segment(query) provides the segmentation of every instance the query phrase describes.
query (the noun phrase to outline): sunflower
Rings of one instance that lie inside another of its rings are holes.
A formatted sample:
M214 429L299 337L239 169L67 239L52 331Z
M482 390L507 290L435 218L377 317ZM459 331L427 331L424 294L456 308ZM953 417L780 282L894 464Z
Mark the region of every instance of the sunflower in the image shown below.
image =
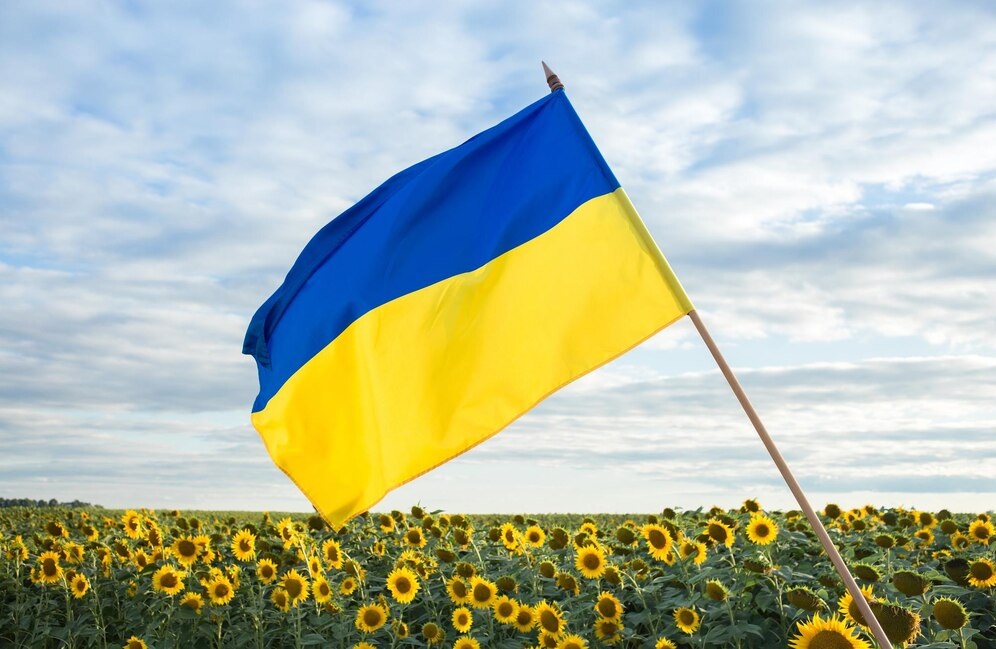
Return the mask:
M394 569L387 577L387 586L392 596L397 602L405 604L410 603L414 598L420 587L417 575L406 567Z
M480 649L480 644L475 638L468 636L462 636L454 642L453 649Z
M849 591L846 591L844 595L840 600L838 605L838 609L845 621L857 624L861 626L867 626L865 619ZM870 584L860 589L866 601L870 603L878 601L874 594L873 588Z
M700 541L696 541L689 539L684 539L679 546L679 554L683 560L692 559L695 565L700 565L706 561L708 552L706 544Z
M991 588L996 586L996 567L990 559L978 558L970 564L968 579L969 584L977 588Z
M813 618L807 622L800 621L798 625L798 635L789 641L790 649L871 649L869 644L857 635L857 629L849 625L843 620L835 616L828 619L822 619L818 614L814 614Z
M919 539L921 543L921 547L928 547L933 544L935 536L930 528L925 527L912 534L915 538Z
M879 622L887 637L893 644L902 647L907 647L920 634L921 620L919 614L898 604L879 601L870 605L875 616Z
M148 649L147 644L141 639L133 635L128 639L122 649Z
M41 554L39 558L40 567L39 570L39 578L41 582L46 584L55 583L61 580L63 576L63 572L60 563L60 554L54 552L48 551Z
M471 606L481 609L490 608L494 601L497 591L497 587L493 582L474 575L470 580L470 602Z
M138 569L140 571L146 568L150 564L150 559L143 549L137 549L132 556L132 560L134 564Z
M459 605L470 603L470 591L466 582L459 575L454 575L446 582L446 590L449 597L453 603Z
M579 527L579 531L584 532L592 537L597 537L598 529L594 522L590 521L584 521Z
M653 558L660 560L664 560L671 551L673 546L673 539L671 533L665 528L659 525L653 524L648 524L643 526L642 533L647 543L648 551Z
M826 605L816 592L805 586L797 586L786 590L786 599L795 607L812 612L822 611Z
M624 607L618 598L609 592L604 591L600 593L594 607L595 611L603 618L612 619L619 619L624 611Z
M659 638L654 647L654 649L677 649L677 646L670 640L666 638Z
M472 626L473 622L472 612L467 608L462 606L455 609L451 618L452 625L457 632L462 633L467 633Z
M746 534L749 540L754 543L760 545L766 545L772 543L777 537L778 531L778 527L774 520L764 515L753 515L747 527Z
M493 611L495 619L502 624L514 624L517 612L518 606L517 602L506 595L502 595L497 598L493 605Z
M391 533L395 528L395 522L394 518L387 514L381 514L378 520L381 531L385 533Z
M603 575L606 567L605 552L600 547L586 546L578 550L575 561L575 566L580 573L585 577L589 579L597 579Z
M75 599L80 599L90 590L90 584L86 576L79 574L73 576L70 582L70 588Z
M528 605L520 604L517 609L516 615L514 621L514 625L520 632L525 633L529 632L536 624L536 616L534 608Z
M274 588L270 598L272 603L281 611L285 613L289 611L290 607L290 601L287 592L284 588L277 586L279 587Z
M379 604L368 604L360 607L355 620L355 625L361 632L368 633L372 633L381 627L386 623L388 616L387 609Z
M555 581L558 588L574 595L578 595L580 591L580 587L577 580L574 576L566 572L557 572L555 575Z
M318 576L313 580L311 589L315 601L320 604L323 604L331 600L332 596L332 590L327 580L322 576Z
M184 589L183 579L185 574L174 569L172 566L164 565L154 572L152 579L153 585L153 589L171 596L176 594Z
M440 644L444 638L444 633L441 627L437 624L433 622L428 622L423 625L421 631L423 639L430 645Z
M180 606L185 607L192 610L199 615L203 607L203 599L201 595L197 593L189 592L188 591L180 601Z
M274 581L277 575L277 566L271 559L266 558L258 560L257 565L256 572L260 580L264 584L268 584Z
M565 635L558 643L556 649L588 649L588 643L581 636L573 634Z
M373 645L365 641L361 641L353 645L351 649L375 649L377 648Z
M932 585L931 581L918 573L911 571L898 571L893 574L892 581L893 585L902 593L907 596L912 597L920 596L924 594L930 589Z
M69 563L73 563L77 564L82 563L85 552L82 546L73 542L67 542L62 547L62 553L65 559Z
M685 607L680 607L674 611L674 617L677 627L683 632L690 635L694 633L699 628L700 622L700 618L698 614L693 608Z
M535 607L537 621L539 628L548 633L558 636L564 632L565 624L563 614L556 604L552 604L544 600Z
M537 646L541 648L556 649L560 636L549 633L545 631L541 631L538 635L537 640Z
M201 552L200 547L194 538L188 535L176 538L171 547L172 553L182 565L188 567L194 564Z
M950 535L949 539L952 549L961 550L965 549L972 543L971 539L960 531L956 531Z
M133 510L128 510L121 518L124 530L127 536L132 539L139 539L142 535L142 516Z
M421 528L417 527L409 527L404 536L404 541L409 547L421 548L425 546L427 541Z
M326 564L337 570L342 568L343 562L343 556L340 544L337 540L330 538L323 542L322 547L322 556L325 560Z
M752 514L761 512L762 510L761 506L758 500L753 498L745 500L742 504L741 511L745 513L750 513Z
M545 532L537 525L531 525L524 531L523 538L527 544L533 547L542 547L545 541Z
M296 569L285 572L281 579L281 586L286 590L292 606L296 606L299 603L308 599L309 593L309 582L304 576L298 573Z
M616 644L623 639L622 633L623 627L621 621L617 619L607 618L599 618L594 623L593 631L595 635L603 644L612 645Z
M504 546L509 550L517 550L520 546L520 535L514 524L509 522L504 522L499 529L500 538Z
M715 542L723 544L727 547L732 547L735 537L733 530L724 522L716 518L713 518L707 521L705 533Z
M217 575L208 583L207 588L208 596L212 604L217 606L226 605L234 598L235 590L230 580L224 575Z
M410 631L408 626L405 622L398 620L394 620L391 625L394 636L401 639L409 637Z
M977 543L984 544L989 544L990 540L996 533L993 523L987 520L976 519L969 525L968 532L968 537Z
M340 584L339 589L340 594L347 596L351 595L357 589L358 585L357 579L351 576L346 576Z
M949 598L939 598L934 601L934 605L932 611L932 615L939 625L945 629L952 630L956 630L961 628L967 624L968 620L968 614L961 602L955 599Z
M232 552L236 559L240 561L250 561L254 559L256 554L255 546L256 538L248 529L243 529L234 536L231 545Z
M708 598L715 601L724 601L728 598L729 592L721 582L717 580L707 580L705 584L704 591Z

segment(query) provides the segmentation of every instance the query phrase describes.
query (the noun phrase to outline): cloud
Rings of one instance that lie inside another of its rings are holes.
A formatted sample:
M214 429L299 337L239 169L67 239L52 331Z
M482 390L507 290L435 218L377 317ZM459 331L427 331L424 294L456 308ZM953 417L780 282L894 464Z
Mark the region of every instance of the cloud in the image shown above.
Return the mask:
M855 447L864 435L976 439L985 429L978 400L992 398L991 382L977 371L993 353L996 165L996 58L990 53L996 18L984 3L757 5L549 6L526 2L496 5L299 2L280 9L220 3L196 8L103 3L99 9L41 2L0 7L0 440L15 448L1 461L8 489L45 484L69 498L85 476L94 499L110 502L151 474L161 502L217 502L197 485L214 470L222 484L243 472L272 488L278 503L301 502L267 461L244 417L256 387L252 362L239 354L246 324L257 306L276 288L306 240L325 223L397 170L471 137L544 93L538 60L547 59L565 82L573 102L721 343L786 351L788 369L759 397L789 441L827 425ZM774 479L751 439L741 441L741 415L721 410L727 396L705 373L677 376L656 366L660 353L690 359L698 344L689 328L676 328L545 405L506 437L549 431L530 456L561 480L579 465L611 484L619 465L641 480L680 470L668 453L703 471L721 453L767 486ZM916 488L860 447L849 464L833 455L827 481L875 474L880 490ZM976 475L940 449L921 445L915 461L940 456L936 489L953 489L956 472ZM633 454L656 443L662 430L725 441ZM835 382L843 406L821 403L813 378L855 381L861 389ZM868 361L866 349L881 342L899 356L930 353L937 359ZM833 359L839 350L861 362L851 367L799 365L793 355ZM480 456L511 462L504 441ZM799 390L807 410L783 405ZM252 505L236 488L218 494ZM793 449L808 470L813 456ZM763 385L772 371L748 374ZM471 463L441 475L450 481ZM568 438L580 451L558 451Z

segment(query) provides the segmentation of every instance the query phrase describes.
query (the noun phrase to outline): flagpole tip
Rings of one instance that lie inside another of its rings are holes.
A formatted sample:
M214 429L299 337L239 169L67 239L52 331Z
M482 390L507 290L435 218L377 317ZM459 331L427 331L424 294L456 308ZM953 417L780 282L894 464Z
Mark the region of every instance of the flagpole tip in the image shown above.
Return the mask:
M564 85L559 78L549 67L544 61L541 61L548 85L550 88L551 92L564 89Z

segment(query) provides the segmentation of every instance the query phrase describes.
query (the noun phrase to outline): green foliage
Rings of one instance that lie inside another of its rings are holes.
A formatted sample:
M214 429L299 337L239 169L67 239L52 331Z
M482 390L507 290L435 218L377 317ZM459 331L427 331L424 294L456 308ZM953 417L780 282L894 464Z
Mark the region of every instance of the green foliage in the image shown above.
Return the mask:
M800 512L763 512L778 524L777 538L770 545L754 545L744 535L751 511L697 510L625 515L451 515L418 507L406 512L361 515L336 533L315 515L213 511L162 512L31 506L0 509L0 647L122 647L132 635L143 640L150 649L350 647L363 640L377 647L426 647L422 628L440 628L446 640L435 646L448 649L458 636L451 619L456 606L446 584L455 576L492 582L496 595L510 597L518 605L557 604L569 633L582 636L592 648L606 646L594 632L601 615L594 606L601 593L611 593L623 607L616 647L651 648L662 637L682 647L786 648L801 621L835 612L845 591ZM843 556L875 594L877 610L897 638L915 636L910 647L996 649L996 606L993 587L970 584L967 569L975 560L993 560L993 546L975 541L959 549L951 539L964 534L976 516L872 508L846 511L832 507L823 520ZM469 633L485 647L516 649L539 644L538 630L521 631L497 620L492 609L471 608L474 623ZM294 569L312 585L307 597L283 610L273 602L283 576ZM388 575L401 566L418 576L419 588L411 603L397 602L388 586ZM360 606L379 603L387 607L388 623L367 634L355 624ZM602 550L605 571L596 578L586 578L575 565L579 547ZM171 596L157 589L155 576L165 565L182 571L182 591ZM736 534L732 547L712 542L704 532L711 517L725 522ZM665 555L651 550L643 527L651 523L667 531L671 543ZM230 580L236 595L226 604L210 604L210 584L221 577ZM678 630L673 613L684 606L697 612L701 624L690 634ZM240 560L233 546L234 536L244 529L253 536L255 557ZM191 566L184 566L172 546L187 537L199 548ZM706 542L706 560L695 563L696 552L682 560L681 543ZM42 554L57 555L60 574L44 584ZM277 580L270 582L256 573L260 558L274 562ZM78 599L70 589L72 575L85 575L90 586ZM316 603L316 577L328 580L330 599ZM200 613L180 604L190 592L205 600ZM913 535L924 520L934 525L929 543ZM534 525L542 530L542 543L526 543L526 529ZM326 551L334 540L344 561L338 568Z

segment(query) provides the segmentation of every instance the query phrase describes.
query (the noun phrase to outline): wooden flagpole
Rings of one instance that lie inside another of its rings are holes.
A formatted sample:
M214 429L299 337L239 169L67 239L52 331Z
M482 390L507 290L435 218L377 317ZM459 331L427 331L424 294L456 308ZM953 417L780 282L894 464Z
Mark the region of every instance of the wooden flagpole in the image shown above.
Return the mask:
M688 315L714 358L783 478L803 511L840 577L882 649L890 649L892 645L822 523L812 507L756 412L739 382L709 333L697 312L694 308ZM557 75L546 64L542 62L548 85L551 91L563 90L564 86Z
M893 647L886 635L818 516L814 511L752 405L742 387L709 333L697 312L694 308L688 315L717 363L768 452L810 523L839 575L881 647L885 649Z

